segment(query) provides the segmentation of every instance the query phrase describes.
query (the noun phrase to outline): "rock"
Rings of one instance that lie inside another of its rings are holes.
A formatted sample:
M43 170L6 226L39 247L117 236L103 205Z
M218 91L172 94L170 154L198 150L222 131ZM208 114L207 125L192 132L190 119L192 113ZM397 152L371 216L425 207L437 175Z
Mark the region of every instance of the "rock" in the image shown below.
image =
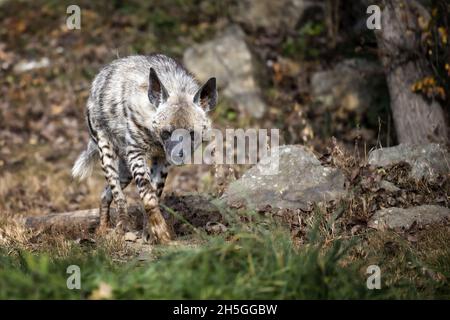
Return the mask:
M312 203L317 203L340 199L345 197L347 193L344 185L346 181L342 172L337 169L324 167L314 155L303 146L293 145L286 145L274 150L272 154L250 169L239 179L231 183L222 197L231 207L239 207L243 206L261 210L270 207L276 209L293 209L312 210ZM271 175L265 175L262 163L272 163L276 160L279 156L279 169L277 174Z
M236 22L253 31L258 31L258 29L263 29L267 31L278 32L285 30L291 30L295 28L307 8L313 4L313 1L297 0L279 0L275 1L271 0L240 0L231 9L231 18Z
M183 59L186 67L197 76L199 80L203 82L213 75L217 78L218 87L224 95L237 105L238 109L242 112L256 118L261 118L267 106L261 98L261 92L254 77L254 71L253 67L252 56L245 41L243 31L237 26L233 25L212 40L189 48L185 51Z
M127 232L126 234L125 232L124 239L126 241L135 242L137 239L137 235L133 232Z
M313 74L311 80L311 87L314 99L329 108L343 108L347 111L362 113L369 108L377 103L379 96L379 91L373 89L377 87L384 81L382 70L378 64L362 59L348 59L339 63L331 70L320 71Z
M411 207L406 209L397 207L387 208L376 211L369 221L368 227L380 230L395 229L409 230L415 222L418 226L423 226L434 223L441 223L446 220L450 220L450 209L445 207L434 205L421 205L423 206Z
M212 222L207 222L205 230L211 234L220 234L226 232L228 228L224 225L222 223Z
M369 154L368 162L371 165L379 167L384 167L396 164L402 162L406 162L411 165L411 171L410 176L415 179L419 179L423 178L431 180L435 179L439 175L448 175L450 172L450 159L448 151L438 144L416 145L400 144L400 145L392 147L374 150Z
M30 61L23 60L18 63L13 67L13 71L18 74L36 69L43 68L50 66L50 60L46 57L45 57L38 60L28 60Z
M380 188L381 188L389 192L394 193L400 191L401 189L391 182L385 180L381 180L379 184Z

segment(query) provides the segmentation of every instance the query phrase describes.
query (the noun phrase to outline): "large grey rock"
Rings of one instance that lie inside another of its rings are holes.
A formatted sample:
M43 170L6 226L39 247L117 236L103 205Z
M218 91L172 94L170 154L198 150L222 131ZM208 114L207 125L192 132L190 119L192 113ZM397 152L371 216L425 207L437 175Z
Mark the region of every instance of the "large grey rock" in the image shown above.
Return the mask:
M398 229L409 230L414 223L420 226L436 223L441 223L444 221L450 221L450 209L448 208L435 205L421 205L423 206L412 207L407 209L394 207L378 210L371 218L368 223L368 226L379 230Z
M237 26L231 26L213 40L188 48L185 52L183 57L184 63L188 69L196 75L199 80L205 81L212 76L216 77L219 88L225 96L237 104L239 110L256 118L261 118L267 106L261 98L261 92L254 77L254 72L251 53L246 44L243 31Z
M384 80L382 70L378 64L362 59L348 59L337 64L334 68L329 70L319 71L313 74L311 80L311 87L314 99L329 108L343 108L346 110L362 113L376 103L380 93L373 88L380 86Z
M261 29L269 30L275 32L282 30L290 30L294 29L308 7L318 1L292 0L240 0L231 9L231 18L235 21L254 31Z
M250 169L239 179L231 183L224 194L223 199L232 207L243 207L254 209L265 209L269 206L275 209L295 209L310 210L313 203L325 202L342 198L346 196L345 181L344 175L337 169L322 166L313 153L302 146L292 145L285 145L275 149L274 153ZM263 163L273 163L277 156L279 160L279 169L277 174L271 175L265 174Z
M419 179L424 178L432 180L438 176L436 175L448 175L450 172L450 159L448 151L445 148L438 144L417 145L402 144L392 147L374 150L370 152L368 161L372 166L383 167L396 164L402 162L406 162L412 166L410 176L415 179Z

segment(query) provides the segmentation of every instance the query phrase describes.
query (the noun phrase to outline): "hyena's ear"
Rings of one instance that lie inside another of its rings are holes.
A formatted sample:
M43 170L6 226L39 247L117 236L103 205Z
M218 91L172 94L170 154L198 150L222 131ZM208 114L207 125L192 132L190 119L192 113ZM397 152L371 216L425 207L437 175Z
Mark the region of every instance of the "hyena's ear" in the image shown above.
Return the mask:
M156 73L156 71L152 68L150 68L149 82L148 95L150 102L157 107L162 103L166 101L168 97L168 93L166 89L159 79Z
M216 78L213 77L208 80L198 91L195 95L194 98L194 103L198 104L206 111L213 110L217 103L217 99L218 95L216 87Z

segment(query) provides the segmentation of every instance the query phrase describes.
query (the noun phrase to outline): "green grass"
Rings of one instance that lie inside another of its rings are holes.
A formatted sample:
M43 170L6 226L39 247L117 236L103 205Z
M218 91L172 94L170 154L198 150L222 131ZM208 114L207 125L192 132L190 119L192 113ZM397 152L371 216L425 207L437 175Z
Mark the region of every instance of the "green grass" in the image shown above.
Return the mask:
M0 299L78 299L90 298L102 282L112 288L112 294L102 297L121 299L362 299L385 298L416 298L421 297L414 285L410 283L387 287L383 285L381 290L367 290L366 285L366 275L360 271L366 261L362 260L349 262L349 253L356 243L336 240L325 247L317 229L310 231L309 244L298 249L294 248L288 232L270 221L252 223L251 230L242 231L246 228L235 227L225 236L209 237L205 244L197 248L155 247L157 259L143 263L136 260L125 262L117 262L101 248L82 248L74 245L64 257L58 257L50 252L35 254L24 251L6 252L0 250ZM66 285L68 265L79 265L81 272L81 290L69 290ZM428 288L434 288L432 283L427 283Z
M3 254L0 259L0 298L50 299L63 298L86 298L103 281L113 288L113 298L150 299L209 299L213 298L238 299L250 298L255 299L334 298L352 298L368 296L368 291L364 287L364 280L355 278L350 270L339 267L337 263L344 251L339 245L330 250L322 257L317 247L311 247L297 253L284 235L262 235L240 234L237 240L227 242L219 238L212 239L205 247L198 249L171 250L162 254L158 261L141 264L136 262L120 263L113 263L109 257L101 252L83 253L76 249L66 258L51 259L47 254L35 255L21 251L15 256ZM66 268L73 263L81 267L82 290L68 290L66 286Z

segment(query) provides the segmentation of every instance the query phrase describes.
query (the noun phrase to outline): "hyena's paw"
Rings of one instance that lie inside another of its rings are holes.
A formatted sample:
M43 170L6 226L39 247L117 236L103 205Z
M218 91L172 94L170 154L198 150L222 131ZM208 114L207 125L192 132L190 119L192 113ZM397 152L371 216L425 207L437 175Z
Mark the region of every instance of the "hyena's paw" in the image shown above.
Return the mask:
M172 242L173 236L173 231L169 227L161 214L152 214L149 218L147 229L147 233L152 235L155 241L156 242L162 244L168 244Z
M103 236L107 234L112 231L112 227L110 223L104 222L105 223L100 223L98 227L97 227L95 231L96 235L101 236Z
M147 229L144 229L142 232L142 240L144 244L161 244L173 246L177 246L181 243L179 241L173 240L166 237L163 241L158 241L155 236L153 236L151 232Z
M117 223L115 229L116 232L121 235L124 235L125 233L133 231L132 225L128 219L120 219Z

